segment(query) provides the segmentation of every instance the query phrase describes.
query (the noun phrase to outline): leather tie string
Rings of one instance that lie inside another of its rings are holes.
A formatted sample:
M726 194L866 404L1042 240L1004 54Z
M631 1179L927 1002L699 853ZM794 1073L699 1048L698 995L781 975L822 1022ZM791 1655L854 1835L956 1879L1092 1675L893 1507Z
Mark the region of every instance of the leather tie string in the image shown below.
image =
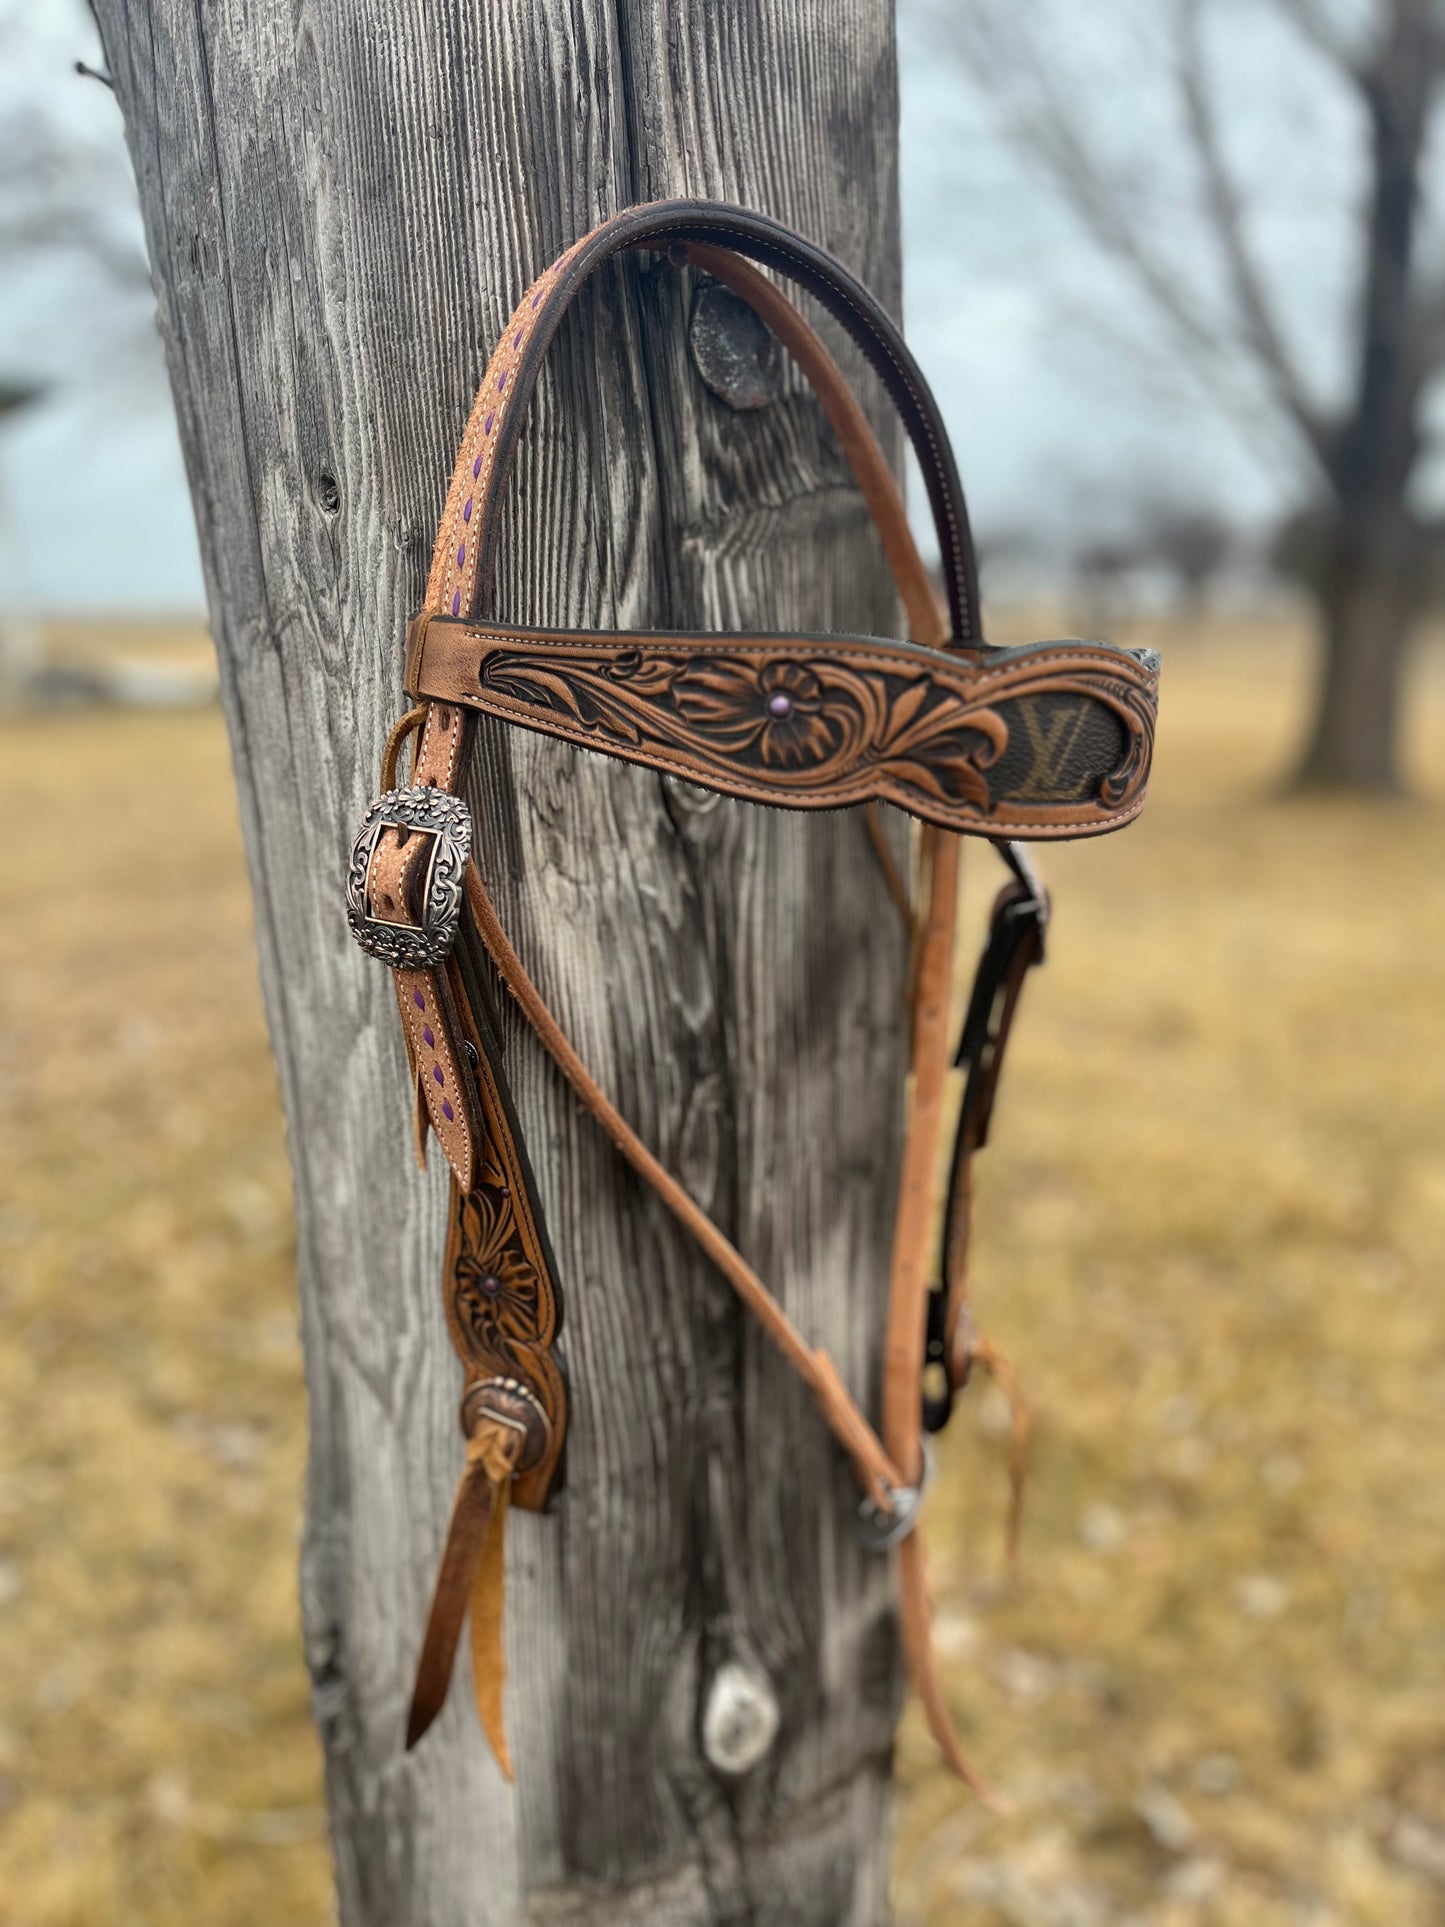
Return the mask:
M413 1749L441 1711L448 1693L463 1622L470 1614L474 1693L479 1718L505 1777L514 1778L502 1715L505 1666L503 1643L504 1533L512 1480L520 1446L520 1435L512 1428L484 1418L467 1444L467 1464L458 1485L418 1667L407 1727L406 1748Z

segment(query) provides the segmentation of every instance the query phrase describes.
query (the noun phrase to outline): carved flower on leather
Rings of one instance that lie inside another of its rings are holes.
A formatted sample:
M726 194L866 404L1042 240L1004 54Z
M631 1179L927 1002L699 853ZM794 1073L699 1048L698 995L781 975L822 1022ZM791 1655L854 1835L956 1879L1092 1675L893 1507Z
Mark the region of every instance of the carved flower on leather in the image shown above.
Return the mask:
M490 1352L510 1350L512 1343L532 1343L537 1337L540 1303L538 1278L522 1247L508 1190L500 1186L479 1186L459 1204L460 1248L455 1267L455 1304L459 1320L478 1344Z
M714 659L687 663L675 677L671 690L678 710L693 729L728 754L741 755L754 749L767 768L796 769L821 761L833 748L833 733L824 709L822 686L817 676L803 665L779 660L758 666L739 660Z

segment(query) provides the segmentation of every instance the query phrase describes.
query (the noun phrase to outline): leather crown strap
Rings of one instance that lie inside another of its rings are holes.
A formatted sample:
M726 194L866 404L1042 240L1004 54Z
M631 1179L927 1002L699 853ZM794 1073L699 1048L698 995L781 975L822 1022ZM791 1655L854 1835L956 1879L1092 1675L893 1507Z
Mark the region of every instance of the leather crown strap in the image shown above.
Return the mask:
M1011 839L1076 837L1118 828L1142 806L1152 747L1159 663L1150 653L1075 641L1002 651L981 645L973 552L957 470L930 390L889 317L838 263L767 217L718 204L675 200L629 210L587 234L529 287L510 320L473 406L446 502L422 611L410 628L404 683L418 705L397 725L383 755L383 794L368 812L347 873L348 918L360 942L392 967L413 1076L418 1157L435 1131L453 1174L443 1293L450 1336L466 1370L461 1417L467 1448L417 1673L407 1738L414 1745L440 1710L468 1616L478 1712L505 1772L512 1773L502 1720L503 1527L509 1504L542 1510L557 1488L566 1426L566 1389L555 1351L563 1297L503 1073L493 997L499 979L583 1105L718 1267L810 1388L859 1480L863 1537L899 1549L902 1632L912 1678L946 1759L972 1785L933 1664L926 1579L916 1518L926 1467L921 1432L941 1426L973 1363L997 1364L968 1321L966 1256L972 1160L985 1141L1003 1048L1026 970L1040 957L1048 903ZM810 1346L752 1268L620 1116L566 1039L502 929L473 856L462 787L474 715L482 714L749 800L805 810L861 803L910 934L911 1102L893 1243L881 1427L870 1424L827 1355ZM765 320L814 388L874 518L908 619L912 642L829 635L594 634L502 626L491 617L501 493L548 343L573 295L601 262L624 249L648 249L724 281ZM1001 895L957 1055L968 1074L952 1157L944 1249L934 1260L932 1182L945 1126L960 833L998 841L1014 876ZM845 327L880 376L917 451L939 539L947 621L908 527L900 490L861 409L816 333L755 261L802 285ZM885 800L920 819L915 909L872 813ZM396 764L407 737L416 739L411 785L396 788Z

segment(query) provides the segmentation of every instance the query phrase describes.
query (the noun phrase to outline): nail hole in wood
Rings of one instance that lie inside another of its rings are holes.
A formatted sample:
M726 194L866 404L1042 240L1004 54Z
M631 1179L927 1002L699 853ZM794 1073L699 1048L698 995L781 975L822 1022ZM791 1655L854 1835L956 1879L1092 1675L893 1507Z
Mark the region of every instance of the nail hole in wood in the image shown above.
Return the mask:
M742 298L720 283L710 283L697 290L689 326L689 344L694 364L707 387L730 407L740 411L758 410L777 400L782 391L782 360L778 341L759 316Z

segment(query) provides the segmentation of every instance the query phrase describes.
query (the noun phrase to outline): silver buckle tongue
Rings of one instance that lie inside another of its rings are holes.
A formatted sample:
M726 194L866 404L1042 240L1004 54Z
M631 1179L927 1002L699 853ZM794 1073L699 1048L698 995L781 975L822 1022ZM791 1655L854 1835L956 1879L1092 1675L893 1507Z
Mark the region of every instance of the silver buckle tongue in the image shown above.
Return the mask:
M888 1513L866 1496L859 1502L855 1523L858 1538L866 1550L877 1552L885 1551L906 1538L916 1525L922 1500L933 1475L934 1457L928 1442L924 1439L921 1443L923 1464L922 1477L917 1485L892 1488L890 1494L894 1508Z
M436 968L450 955L459 924L464 890L464 874L471 843L470 817L464 801L448 791L430 786L394 789L377 798L368 809L351 854L346 879L347 920L353 936L363 949L393 969ZM431 843L422 890L422 920L419 925L401 924L374 916L367 894L367 880L378 840L388 828L427 836Z

